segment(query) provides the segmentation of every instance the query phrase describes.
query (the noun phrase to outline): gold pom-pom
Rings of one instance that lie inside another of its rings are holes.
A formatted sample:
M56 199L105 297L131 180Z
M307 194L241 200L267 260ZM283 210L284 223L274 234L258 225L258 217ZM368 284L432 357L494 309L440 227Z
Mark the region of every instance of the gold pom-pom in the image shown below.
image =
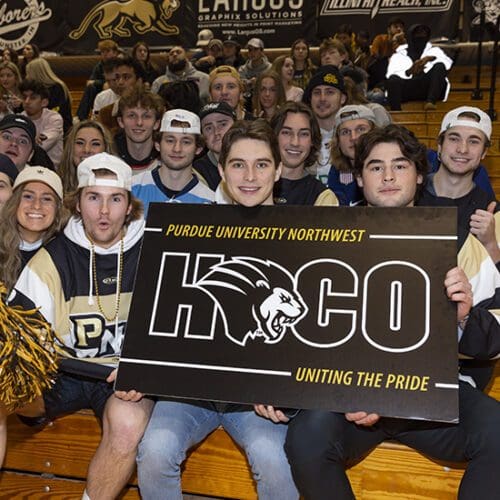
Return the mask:
M5 296L7 291L4 285L0 282L0 401L11 411L41 396L43 392L51 387L57 372L57 357L54 347L54 333L50 325L46 322L37 309L25 310L18 306L10 306L5 303Z

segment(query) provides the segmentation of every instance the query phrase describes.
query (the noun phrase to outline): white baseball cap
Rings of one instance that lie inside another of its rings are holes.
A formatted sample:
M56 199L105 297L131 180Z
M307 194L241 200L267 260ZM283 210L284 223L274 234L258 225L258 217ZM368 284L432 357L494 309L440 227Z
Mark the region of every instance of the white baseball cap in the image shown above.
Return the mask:
M341 107L335 116L335 128L337 128L343 123L347 121L355 120L360 119L364 119L372 122L376 126L378 125L376 119L375 115L372 110L368 107L363 105L348 105Z
M250 47L264 49L264 43L261 39L257 38L251 38L247 43L247 47Z
M196 45L198 47L203 47L207 46L210 41L210 40L214 38L214 36L213 32L209 29L203 29L198 33L198 37Z
M78 184L78 188L97 186L107 186L121 188L131 192L132 176L132 170L129 165L119 158L110 154L104 152L96 154L85 159L79 164L77 170ZM107 169L115 174L117 178L101 177L96 177L94 171L101 169Z
M478 129L483 132L489 141L491 139L492 127L492 123L490 117L483 111L476 107L466 106L461 106L450 111L445 115L441 124L440 134L455 126L464 126ZM471 113L477 116L477 120L461 116L465 113Z
M201 134L200 120L198 115L183 109L173 109L164 113L161 123L160 132L167 132L191 134ZM186 127L178 125L172 125L173 122L182 122L190 125Z
M14 183L13 188L14 189L23 184L30 182L41 182L53 189L53 190L62 201L63 197L63 185L60 176L52 170L41 166L26 166L17 176Z

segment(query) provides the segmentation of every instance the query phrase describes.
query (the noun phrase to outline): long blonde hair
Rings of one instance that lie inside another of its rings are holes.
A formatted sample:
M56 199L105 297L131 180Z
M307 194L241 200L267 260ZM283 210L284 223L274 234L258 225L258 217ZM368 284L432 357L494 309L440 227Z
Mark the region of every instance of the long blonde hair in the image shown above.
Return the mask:
M19 248L22 239L19 232L17 216L17 212L22 196L24 183L14 190L12 197L7 200L0 215L0 279L5 285L9 293L15 284L20 273L22 264L21 252ZM67 211L63 206L62 202L58 196L55 196L57 205L54 221L45 232L42 239L42 245L47 242L58 232L63 228L67 220Z
M18 88L20 84L22 80L22 79L18 66L12 62L8 61L4 61L0 63L0 71L4 69L9 69L14 75L16 79L16 85ZM2 86L0 84L0 89L4 92L6 92L6 89Z
M77 189L78 182L77 177L77 165L74 165L73 158L75 138L79 131L85 128L92 128L98 130L102 136L106 152L114 155L114 149L112 137L108 129L99 122L90 120L84 120L73 126L66 138L61 160L58 170L58 172L62 180L64 192L67 193L71 192Z
M39 57L29 62L26 67L26 74L27 78L30 78L40 82L48 87L58 83L63 89L66 98L71 102L71 95L67 86L64 81L59 78L53 71L49 63L43 58Z

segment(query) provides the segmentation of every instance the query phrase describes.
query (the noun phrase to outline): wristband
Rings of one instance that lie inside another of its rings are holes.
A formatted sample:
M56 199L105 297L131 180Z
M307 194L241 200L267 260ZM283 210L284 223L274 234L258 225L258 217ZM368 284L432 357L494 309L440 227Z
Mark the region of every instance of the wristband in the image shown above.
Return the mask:
M463 331L465 329L467 322L469 318L469 317L468 313L463 319L458 321L458 327Z

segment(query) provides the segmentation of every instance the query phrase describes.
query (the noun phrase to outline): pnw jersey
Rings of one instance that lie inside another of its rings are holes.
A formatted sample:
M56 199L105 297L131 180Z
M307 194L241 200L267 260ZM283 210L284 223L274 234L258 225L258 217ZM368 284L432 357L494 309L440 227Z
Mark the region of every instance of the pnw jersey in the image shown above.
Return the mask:
M475 359L484 360L500 357L500 274L485 248L470 232L458 254L458 264L464 271L472 286L473 298L473 307L470 312L466 327L460 340L459 349L460 353Z
M31 259L20 275L10 302L21 305L25 308L39 307L46 320L53 326L57 341L57 348L64 357L87 358L108 364L116 362L120 352L127 320L143 234L143 220L132 222L128 227L123 243L123 256L120 241L108 249L95 247L93 256L81 222L72 218L63 232L50 242ZM117 295L117 281L122 281Z
M434 174L427 176L427 181L418 201L419 206L456 206L458 211L458 264L465 272L472 286L473 296L473 307L470 312L466 327L460 340L459 349L460 353L475 359L483 361L500 356L500 275L497 267L482 244L470 231L470 217L478 209L486 210L488 206L495 199L477 186L464 196L455 199L437 196L433 181ZM495 210L496 228L498 232L500 213L497 206Z
M274 184L274 203L277 205L305 205L328 206L338 206L339 202L335 194L320 181L311 175L308 174L300 179L291 179L281 178Z

